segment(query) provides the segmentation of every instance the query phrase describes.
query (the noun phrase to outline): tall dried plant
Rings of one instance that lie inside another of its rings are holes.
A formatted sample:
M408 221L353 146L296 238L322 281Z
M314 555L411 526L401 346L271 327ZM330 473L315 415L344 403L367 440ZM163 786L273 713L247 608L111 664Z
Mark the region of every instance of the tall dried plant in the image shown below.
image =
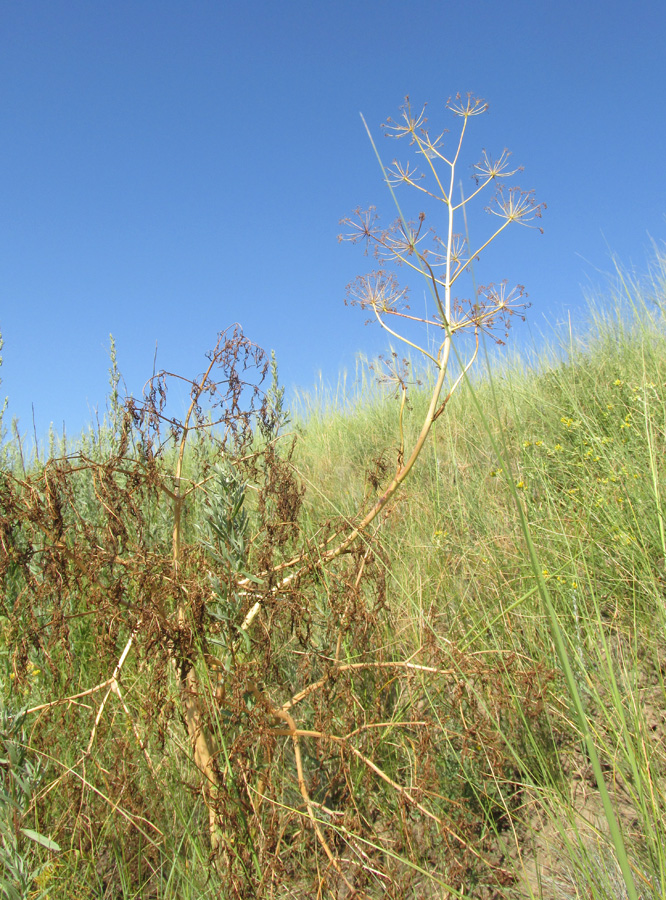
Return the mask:
M441 237L422 211L413 222L401 213L390 226L382 228L374 208L354 212L341 238L371 249L380 267L349 285L346 301L371 313L390 337L422 356L435 373L426 413L411 444L405 426L409 380L407 364L392 350L384 374L399 392L396 468L371 505L341 523L322 523L323 539L303 539L298 524L303 491L291 464L292 442L282 449L283 398L274 367L272 387L264 389L269 360L236 329L221 334L203 374L189 381L163 371L150 380L141 400L129 400L121 423L116 393L111 399L117 440L112 453L99 460L93 452L46 463L36 476L2 476L0 533L4 552L0 572L8 591L5 605L16 620L14 667L18 679L33 646L38 648L64 686L69 682L57 668L73 656L67 646L75 618L92 616L113 667L98 684L39 704L29 712L45 716L100 696L86 749L63 778L85 766L100 735L114 694L153 778L159 771L121 682L134 650L153 665L154 679L146 689L147 723L165 724L168 669L176 676L181 716L208 811L211 846L222 868L232 872L236 856L243 876L230 876L235 893L243 895L242 883L260 884L267 878L257 846L269 846L261 816L280 799L271 793L271 769L280 739L290 740L296 783L307 818L332 870L353 892L352 873L344 868L308 786L302 744L313 740L337 758L343 782L353 762L394 791L399 803L433 821L470 859L481 857L472 840L455 835L442 820L378 764L371 737L397 724L377 699L377 723L358 725L351 696L335 716L329 709L339 685L363 678L379 698L394 679L429 678L454 683L457 673L435 656L426 663L388 657L370 643L373 623L384 602L383 561L371 529L411 473L433 428L476 360L482 332L501 342L516 315L524 315L525 289L492 283L463 298L454 292L474 261L511 224L533 225L543 210L530 193L506 184L519 170L510 168L506 150L494 162L485 151L474 169L475 184L468 197L456 191L463 144L470 120L486 111L488 105L470 95L447 103L460 128L455 136L431 136L423 110L416 116L407 100L399 123L387 122L386 131L393 139L406 139L417 163L396 161L381 171L397 202L395 188L405 184L445 215ZM319 625L321 643L331 647L328 657L313 650L298 671L298 690L272 692L263 679L275 666L283 633L295 632L304 646L314 628L312 611L322 584L336 565L332 587L327 587L331 621ZM434 315L414 314L392 267L401 266L425 280L434 300ZM494 189L487 209L496 224L477 246L470 247L463 227L468 206ZM186 383L190 401L182 418L168 412L167 385L175 380ZM169 509L170 549L152 536L151 515ZM416 729L426 749L428 722L423 717L398 725ZM195 507L208 525L198 534L185 522ZM490 672L474 663L475 682L490 685ZM298 711L310 703L311 728L299 723ZM341 652L347 638L358 650L352 662ZM366 734L370 750L357 747L352 736ZM419 328L437 336L433 344L416 335ZM51 621L35 631L47 605ZM449 377L456 355L461 369ZM114 363L111 390L119 384ZM243 847L234 833L243 829ZM21 623L31 638L18 634Z
M522 170L509 167L509 152L505 149L495 161L485 150L473 168L474 190L456 199L463 144L470 119L487 112L488 104L470 94L449 100L446 107L459 122L459 132L448 142L446 130L431 137L424 108L415 115L407 97L398 122L389 119L384 127L389 138L406 139L417 161L395 162L385 167L370 132L365 125L399 215L388 227L381 227L375 206L357 211L341 223L349 228L338 240L362 245L382 266L348 284L346 303L370 312L386 333L423 358L436 373L426 413L412 446L405 446L404 420L409 384L409 362L394 351L384 360L383 380L394 383L400 398L397 463L395 473L372 507L345 534L332 536L320 548L319 565L324 565L346 551L363 535L408 477L422 451L435 421L440 417L477 358L482 332L502 344L515 316L524 318L526 295L522 284L508 290L506 281L478 287L466 298L453 293L462 276L471 274L474 261L513 223L536 228L546 204L536 202L533 192L504 184ZM435 301L433 316L414 314L408 303L409 288L400 286L393 267L405 267L424 279ZM444 207L445 230L439 231L440 215L436 215L434 226L428 227L426 212L419 212L415 222L404 217L394 189L402 184L413 188L434 204L436 214ZM494 191L484 210L500 223L485 237L470 248L466 227L468 207L488 190ZM445 391L455 345L462 368ZM259 609L258 605L252 607L241 627L248 628ZM302 562L300 556L282 568L298 567ZM420 326L426 333L413 338L413 326ZM422 338L435 334L434 347ZM468 351L468 337L472 337L472 350Z

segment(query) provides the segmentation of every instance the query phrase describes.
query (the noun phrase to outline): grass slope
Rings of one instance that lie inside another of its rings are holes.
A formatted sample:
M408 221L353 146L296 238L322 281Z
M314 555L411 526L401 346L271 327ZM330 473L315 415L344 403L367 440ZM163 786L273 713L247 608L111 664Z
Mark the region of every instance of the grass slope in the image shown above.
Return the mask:
M566 347L531 365L517 361L495 367L459 392L441 418L410 480L376 526L373 540L383 582L371 647L350 643L342 648L348 665L367 658L425 663L434 660L446 676L392 677L367 685L361 676L349 687L348 703L369 706L375 701L384 736L372 746L385 778L370 778L367 766L349 766L338 798L357 809L353 820L322 787L321 808L340 846L357 850L369 872L381 856L385 874L365 882L366 896L441 897L446 885L467 896L659 897L666 891L666 687L664 465L666 446L666 343L663 262L649 285L621 281L612 313L595 313L584 338L569 334ZM210 897L220 895L205 833L205 813L184 751L166 758L159 779L137 778L152 799L124 798L132 810L150 817L163 838L153 845L150 826L139 839L102 796L86 807L88 842L67 842L76 814L71 798L59 807L51 791L75 754L68 749L78 726L71 712L49 726L40 719L17 731L12 718L3 718L2 897ZM308 490L301 516L302 533L311 545L320 531L369 505L397 461L397 404L374 385L372 372L361 366L353 403L306 396L296 413L293 465ZM257 896L308 897L325 861L293 817L284 820L278 881L248 875ZM12 621L4 617L1 642L3 706L13 710L47 701L57 687L43 660L28 653L19 679L11 661ZM307 638L327 658L325 617L343 575L332 573L314 593L321 610L308 619ZM299 679L302 650L291 628L275 656L280 678ZM618 822L609 824L582 732L588 728ZM94 635L79 633L76 664L82 690L97 654ZM135 740L125 725L110 723L105 733L115 744L115 765L125 766ZM316 740L302 739L302 760L309 778L332 763ZM414 388L406 427L418 422L426 396ZM58 841L60 853L17 832L17 824ZM297 811L299 792L285 780L281 802ZM21 465L17 445L5 447L5 467ZM561 637L574 685L565 676L555 634ZM45 761L41 782L29 765L32 751ZM169 522L155 512L155 531L168 534ZM165 741L173 750L183 739L171 731ZM526 550L525 521L536 556ZM130 676L140 683L140 664ZM306 724L319 721L315 708Z

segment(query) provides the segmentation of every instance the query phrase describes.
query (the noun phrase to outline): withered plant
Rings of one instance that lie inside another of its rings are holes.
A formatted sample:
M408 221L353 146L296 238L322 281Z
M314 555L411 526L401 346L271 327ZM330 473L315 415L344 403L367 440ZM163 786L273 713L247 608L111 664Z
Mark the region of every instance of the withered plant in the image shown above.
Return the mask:
M454 889L471 882L499 884L511 876L492 855L485 816L507 805L497 786L509 782L512 768L497 731L540 716L547 673L513 658L501 664L521 687L520 710L499 686L493 665L431 639L407 657L384 636L391 617L380 529L431 432L476 358L482 331L500 340L525 306L523 289L490 284L465 299L453 293L476 257L512 223L529 224L542 212L529 193L502 185L512 176L506 151L494 162L485 152L474 170L476 182L468 197L455 197L460 156L469 120L488 108L470 96L447 104L461 126L455 138L431 137L424 117L405 105L401 122L386 124L392 138L406 138L422 169L399 161L382 171L391 188L405 183L445 213L442 236L430 229L425 212L381 228L374 208L347 219L345 239L371 247L381 267L349 285L348 301L370 311L389 335L423 357L435 373L426 415L409 442L407 365L392 350L384 374L397 388L400 405L393 474L388 475L385 455L368 475L368 498L356 516L303 524L303 498L276 370L265 357L237 328L221 334L203 374L189 381L164 371L150 379L141 400L128 399L109 452L99 447L47 462L33 475L4 471L0 477L0 575L16 699L26 693L36 664L41 667L45 696L27 711L33 718L32 745L52 768L53 780L35 801L60 843L88 850L99 837L99 823L113 817L113 838L133 865L151 868L157 885L173 786L182 783L204 802L211 870L233 897L277 896L285 880L301 897L318 895L402 897L429 878ZM495 188L488 210L499 224L474 248L458 232L468 204ZM397 264L424 278L434 299L434 315L415 314L390 267ZM181 417L172 413L167 386L174 381L187 385L189 404ZM418 341L415 326L439 336L432 344ZM449 377L456 343L462 367ZM64 747L51 739L54 734L70 736Z

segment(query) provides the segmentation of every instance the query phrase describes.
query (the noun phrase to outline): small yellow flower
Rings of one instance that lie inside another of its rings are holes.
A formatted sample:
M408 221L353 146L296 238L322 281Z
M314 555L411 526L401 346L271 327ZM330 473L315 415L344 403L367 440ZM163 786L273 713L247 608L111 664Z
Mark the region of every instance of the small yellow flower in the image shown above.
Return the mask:
M550 577L550 573L549 572L545 567L542 572L543 577L547 579L548 578Z
M560 452L561 452L563 448L562 447L559 443L557 443L554 448L555 451Z
M41 669L32 661L30 659L27 663L26 667L28 675L33 678L38 678L41 673Z
M576 581L572 581L572 586L574 590L578 588L578 585Z
M619 387L623 386L624 382L622 380L618 379L616 379L613 383L614 386Z
M541 440L535 442L535 446L539 447L543 446L543 441Z
M524 441L523 443L523 447L526 448L532 446L532 442L530 441Z

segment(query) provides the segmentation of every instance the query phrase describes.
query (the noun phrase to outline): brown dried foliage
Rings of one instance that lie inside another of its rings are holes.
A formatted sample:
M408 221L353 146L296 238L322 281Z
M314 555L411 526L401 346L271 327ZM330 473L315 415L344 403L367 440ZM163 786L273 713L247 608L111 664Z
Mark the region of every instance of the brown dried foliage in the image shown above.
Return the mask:
M130 866L158 867L169 820L169 790L180 782L206 801L213 867L232 897L270 896L280 883L347 891L347 896L401 896L417 878L408 861L440 873L452 885L501 882L508 877L493 851L484 822L489 808L502 806L497 786L513 776L496 724L519 727L512 700L498 690L496 666L462 655L434 638L410 661L382 641L391 615L386 599L387 561L370 533L322 569L318 547L301 534L299 518L303 492L291 463L293 441L283 450L261 382L266 373L263 355L236 330L219 341L206 376L190 381L194 425L167 414L166 373L151 379L142 401L129 401L119 443L107 458L80 455L49 461L31 477L1 474L0 517L2 611L12 622L12 665L17 691L29 679L27 660L37 660L48 671L51 702L33 710L32 746L51 761L52 788L39 801L54 838L89 852L107 818ZM251 536L241 570L215 555L189 520L203 517L214 492L213 464L230 460L237 477L256 489L247 499ZM502 664L525 680L523 709L536 720L549 674L511 660ZM174 459L188 429L207 440L208 453L198 447L197 470L173 476ZM178 501L187 509L176 560L170 530ZM257 601L262 608L244 639L239 626ZM284 577L293 551L300 552L297 578ZM210 758L202 761L195 748L203 733ZM273 423L258 443L255 422ZM225 597L229 616L216 615ZM250 370L259 376L251 385L245 381ZM213 414L202 403L213 400Z

